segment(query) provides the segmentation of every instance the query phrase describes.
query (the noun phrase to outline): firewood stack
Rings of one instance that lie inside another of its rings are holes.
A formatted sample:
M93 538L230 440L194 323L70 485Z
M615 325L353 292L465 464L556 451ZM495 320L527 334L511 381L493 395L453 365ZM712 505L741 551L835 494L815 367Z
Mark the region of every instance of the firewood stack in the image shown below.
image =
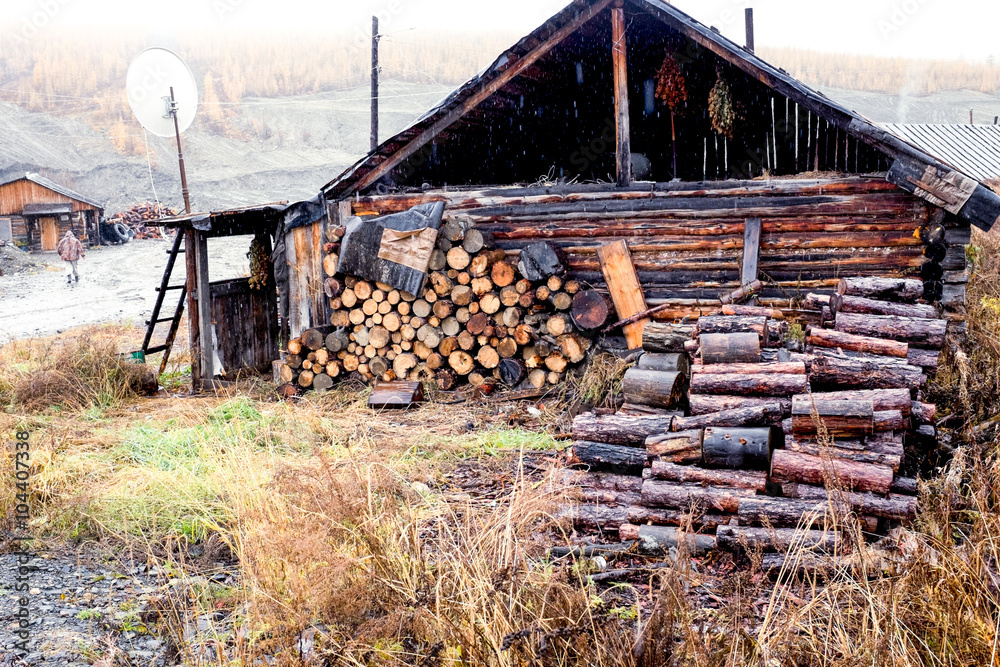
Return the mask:
M135 238L140 239L162 238L159 229L156 225L147 226L148 223L154 222L161 218L178 215L177 211L161 204L147 201L133 206L127 210L116 214L105 222L112 224L121 223L136 231Z
M667 382L623 383L626 405L617 415L581 414L574 421L570 461L591 471L571 473L571 481L580 487L583 503L567 511L579 527L617 532L621 540L676 543L676 530L661 526L688 526L715 535L720 548L740 549L749 543L773 552L785 549L795 527L815 523L806 540L831 550L841 535L819 529L828 515L852 513L867 531L912 519L915 513L916 480L900 476L904 463L904 445L921 447L934 442L934 406L921 401L920 390L936 367L947 323L935 306L917 303L924 291L920 280L853 278L841 280L835 296L808 295L807 300L829 308L831 328L808 329L804 354L784 349L787 326L781 312L766 307L726 305L719 315L702 316L696 325L648 323L643 334L644 353L633 372L662 362L669 352L678 356L668 366L683 374L687 369L684 351L691 355L687 416L676 410L683 401L668 400ZM826 486L831 480L838 491L831 501Z
M435 381L439 389L448 390L466 382L488 394L499 384L512 388L542 388L562 382L568 369L582 362L591 346L591 339L607 321L611 309L602 295L564 277L566 267L550 244L538 243L527 246L516 256L495 248L491 236L465 220L452 218L442 225L430 260L426 290L415 296L386 285L336 273L342 230L332 230L323 265L327 276L324 286L331 310L330 325L289 342L285 366L279 369L280 380L302 389L327 387L329 380L312 373L317 363L323 361L329 378L356 374L366 380Z

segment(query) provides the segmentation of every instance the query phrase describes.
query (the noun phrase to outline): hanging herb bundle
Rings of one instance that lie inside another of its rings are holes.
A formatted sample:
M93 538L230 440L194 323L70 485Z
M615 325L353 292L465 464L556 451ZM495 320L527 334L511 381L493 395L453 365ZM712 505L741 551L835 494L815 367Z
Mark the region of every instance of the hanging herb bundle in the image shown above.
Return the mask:
M717 72L717 80L710 92L708 100L708 109L713 129L720 134L730 139L733 138L734 127L736 119L736 113L733 102L730 87L723 77L721 72Z
M687 93L686 82L682 71L673 55L668 51L657 75L657 82L656 97L665 103L670 111L673 158L672 162L674 179L678 177L677 170L677 156L676 137L675 114L687 99Z
M672 113L676 112L687 99L687 93L686 82L680 67L671 53L667 52L664 60L657 74L657 80L656 97L665 103Z
M252 289L260 290L267 284L270 270L270 259L264 245L257 236L250 245L250 249L246 255L250 261L250 271L249 284Z

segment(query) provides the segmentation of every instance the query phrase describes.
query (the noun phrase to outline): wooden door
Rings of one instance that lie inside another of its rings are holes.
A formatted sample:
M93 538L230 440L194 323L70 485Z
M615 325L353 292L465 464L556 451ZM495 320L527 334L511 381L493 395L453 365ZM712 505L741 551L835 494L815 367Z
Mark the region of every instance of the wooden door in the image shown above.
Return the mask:
M55 218L51 217L44 217L39 220L39 224L41 233L41 251L55 251L58 244L58 226Z
M252 289L247 278L211 283L211 317L215 332L219 356L227 377L232 379L239 370L250 369L269 373L272 362L278 358L278 324L276 292L274 288L258 290Z

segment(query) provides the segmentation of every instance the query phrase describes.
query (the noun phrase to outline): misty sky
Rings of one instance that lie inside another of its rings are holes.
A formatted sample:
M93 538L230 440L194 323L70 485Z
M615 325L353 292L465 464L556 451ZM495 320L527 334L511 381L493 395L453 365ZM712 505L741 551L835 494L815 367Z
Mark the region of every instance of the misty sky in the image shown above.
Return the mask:
M506 0L486 3L479 0L69 0L0 0L0 22L5 34L55 27L77 27L83 24L143 26L164 35L187 29L234 31L245 29L270 29L334 37L348 32L360 40L369 27L372 13L383 15L383 32L422 31L438 29L499 30L525 34L567 4L567 0ZM758 45L799 47L827 51L949 59L983 60L1000 51L996 27L1000 24L1000 4L994 0L846 0L835 2L804 0L678 0L675 4L702 22L719 28L725 35L743 43L743 8L753 5L756 17L756 40Z

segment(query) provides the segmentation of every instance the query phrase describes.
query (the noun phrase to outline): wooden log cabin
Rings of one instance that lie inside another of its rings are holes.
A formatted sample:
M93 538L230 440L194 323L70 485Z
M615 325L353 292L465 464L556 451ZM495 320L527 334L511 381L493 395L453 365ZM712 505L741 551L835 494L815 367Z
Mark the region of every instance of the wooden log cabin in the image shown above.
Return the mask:
M17 243L29 251L54 251L60 238L70 229L85 244L99 244L99 223L104 211L104 205L35 173L26 174L0 184L0 240Z
M672 320L719 308L720 297L757 277L763 284L758 303L778 305L793 317L811 320L820 315L801 300L809 292L830 294L843 276L914 276L924 279L926 301L942 303L955 328L964 326L965 248L973 225L988 231L1000 215L1000 197L974 177L806 86L663 0L577 0L500 55L495 62L402 132L390 138L326 186L316 200L326 208L295 227L278 227L288 275L277 282L290 304L283 311L289 336L330 321L329 300L323 298L323 243L334 240L330 233L354 216L377 217L429 202L445 202L444 219L471 218L511 256L533 241L546 240L566 251L571 279L606 290L597 250L612 241L627 241L648 306L667 305L656 318Z

